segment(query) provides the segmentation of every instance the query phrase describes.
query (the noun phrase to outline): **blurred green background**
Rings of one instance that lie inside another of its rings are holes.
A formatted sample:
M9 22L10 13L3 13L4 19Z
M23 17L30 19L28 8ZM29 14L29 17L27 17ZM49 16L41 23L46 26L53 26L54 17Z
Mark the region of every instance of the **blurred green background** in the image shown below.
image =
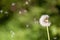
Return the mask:
M49 19L51 23L51 26L49 28L50 36L51 40L60 40L60 0L0 0L0 40L47 40L47 33L46 28L41 26L39 23L39 17L40 19L41 15L48 14L50 17L50 19Z

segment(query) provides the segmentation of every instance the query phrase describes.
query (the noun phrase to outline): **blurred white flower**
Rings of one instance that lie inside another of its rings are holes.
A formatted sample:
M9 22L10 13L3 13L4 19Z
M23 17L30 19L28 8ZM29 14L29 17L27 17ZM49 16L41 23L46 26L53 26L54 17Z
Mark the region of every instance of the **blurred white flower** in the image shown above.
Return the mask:
M5 10L5 14L8 14L7 10L6 12Z
M13 3L10 5L15 6L16 3Z
M13 38L15 34L11 29L10 34L11 32L11 38Z
M0 10L0 13L3 13L3 10Z
M50 26L51 23L48 21L49 17L48 15L42 15L40 19L39 18L39 23L43 26L45 27Z

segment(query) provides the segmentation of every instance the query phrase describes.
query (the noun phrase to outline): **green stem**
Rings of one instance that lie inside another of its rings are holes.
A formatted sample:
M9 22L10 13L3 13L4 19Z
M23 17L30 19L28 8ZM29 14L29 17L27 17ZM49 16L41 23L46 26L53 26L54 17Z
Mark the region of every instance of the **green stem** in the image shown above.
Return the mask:
M47 25L47 30L48 40L50 40L50 38L48 26Z

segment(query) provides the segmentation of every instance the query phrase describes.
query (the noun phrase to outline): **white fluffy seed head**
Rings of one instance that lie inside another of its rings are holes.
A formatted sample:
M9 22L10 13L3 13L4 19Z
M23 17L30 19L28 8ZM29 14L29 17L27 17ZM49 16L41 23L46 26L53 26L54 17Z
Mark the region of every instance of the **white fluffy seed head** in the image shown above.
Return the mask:
M52 38L55 40L58 38L56 37Z
M39 20L39 24L40 22L41 26L46 27L48 26L49 27L51 23L48 21L49 17L48 15L42 15L40 19Z
M3 13L3 10L0 10L0 13Z
M26 27L28 28L29 26L27 23Z
M24 10L25 14L27 11L28 10Z

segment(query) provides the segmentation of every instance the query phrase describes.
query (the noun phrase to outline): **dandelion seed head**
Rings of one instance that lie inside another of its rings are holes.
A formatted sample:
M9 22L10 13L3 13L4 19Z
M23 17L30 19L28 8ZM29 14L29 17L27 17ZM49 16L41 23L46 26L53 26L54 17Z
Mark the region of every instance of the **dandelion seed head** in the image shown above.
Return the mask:
M47 27L45 26L50 26L51 23L50 23L48 19L49 19L49 16L47 15L42 15L40 19L39 18L39 22L42 26Z
M20 14L23 12L19 11L19 15Z
M26 1L25 4L28 5L29 3L30 2Z

